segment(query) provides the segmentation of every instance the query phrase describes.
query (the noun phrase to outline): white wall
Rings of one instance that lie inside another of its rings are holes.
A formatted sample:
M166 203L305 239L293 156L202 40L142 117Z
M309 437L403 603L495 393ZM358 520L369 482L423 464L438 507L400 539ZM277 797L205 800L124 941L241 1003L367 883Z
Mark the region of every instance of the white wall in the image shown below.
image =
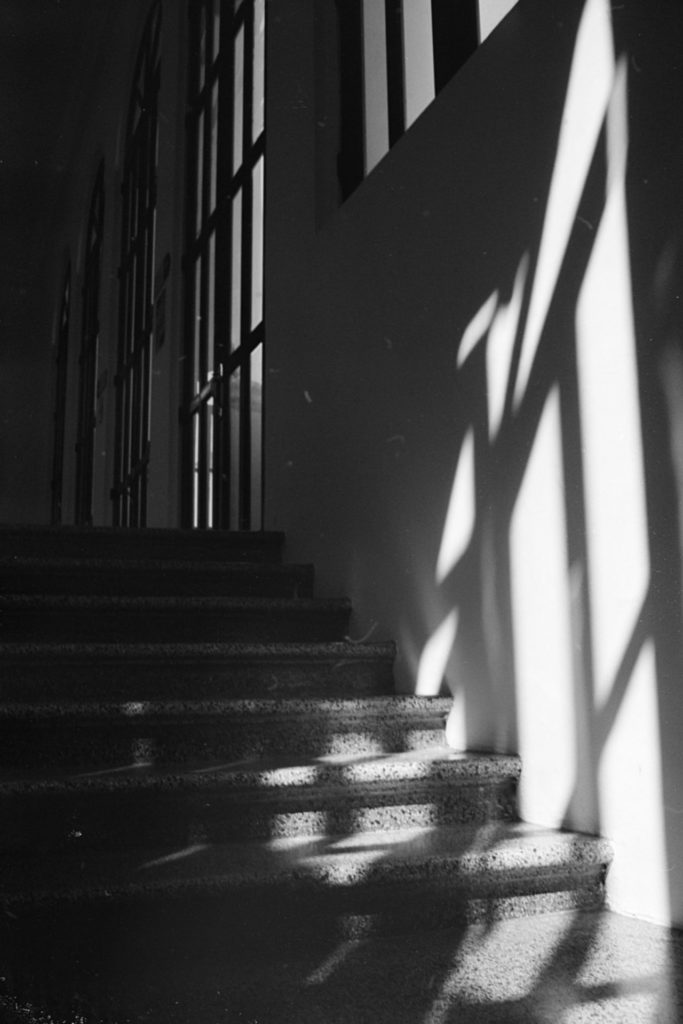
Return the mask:
M683 161L680 143L683 79L677 67L683 24L673 2L658 7L658 19L643 1L613 12L603 0L576 1L523 0L353 196L316 229L315 196L327 183L314 180L312 154L316 91L309 14L293 2L270 21L267 326L267 526L287 530L289 558L315 561L321 592L353 597L355 637L393 638L399 643L398 678L402 690L437 689L443 678L456 697L450 729L454 741L473 747L520 751L527 764L521 810L531 820L601 831L615 839L617 854L609 889L615 909L683 924L683 836L676 792L683 779L683 759L676 738L682 718L680 568L675 482L660 364L681 350L676 319L682 208L675 196ZM585 360L598 346L603 366ZM613 416L600 418L601 394Z

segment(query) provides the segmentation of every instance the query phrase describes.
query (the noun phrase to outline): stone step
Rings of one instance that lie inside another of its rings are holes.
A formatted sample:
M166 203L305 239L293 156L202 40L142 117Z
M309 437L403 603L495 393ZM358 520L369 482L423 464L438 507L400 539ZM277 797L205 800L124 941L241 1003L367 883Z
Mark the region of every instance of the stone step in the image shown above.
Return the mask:
M150 596L161 595L294 597L309 598L313 596L314 573L312 566L283 564L263 561L239 562L138 558L72 558L8 556L0 558L0 593L43 595L65 594Z
M285 696L357 697L392 693L395 646L391 643L364 644L349 642L320 643L148 644L63 644L0 644L0 701L21 702L86 701L101 693L110 701L153 701L218 697Z
M340 931L348 935L356 916L373 930L385 923L432 926L577 906L595 906L602 898L605 872L613 854L607 840L515 822L498 821L488 824L414 828L311 837L303 836L219 844L199 842L188 845L100 852L73 850L49 857L1 858L0 903L15 914L23 907L74 903L87 900L91 905L136 900L230 893L233 906L232 924L243 938L251 928L265 939L265 928L285 924L288 932L299 928L308 914L347 918ZM287 906L291 912L281 919L280 908Z
M610 847L603 841L524 826L498 823L492 826L432 829L256 843L172 847L85 859L71 854L39 864L28 860L0 871L0 901L5 906L5 973L19 990L38 992L38 1001L71 1022L81 1012L88 1021L167 1020L157 1010L195 990L213 996L199 1017L180 1016L172 1020L225 1021L240 1019L231 1000L244 963L283 965L300 950L319 951L319 964L338 963L349 941L411 934L422 947L433 941L434 929L480 921L490 929L496 921L552 910L586 909L601 905ZM274 1001L272 1021L298 1020ZM247 1007L256 1003L242 992Z
M562 912L435 930L426 937L420 933L338 940L325 930L312 944L288 950L285 957L223 955L219 925L167 918L167 941L151 958L149 933L128 927L128 944L108 960L116 996L116 1010L91 1014L96 1020L142 1022L146 1024L321 1024L571 1024L676 1024L683 1019L683 962L680 931L603 910L580 913ZM80 1007L66 1005L58 1020L77 1021ZM64 971L73 970L72 950L60 951ZM17 1014L3 1024L26 1024L30 1017ZM170 939L180 934L184 937L182 952ZM74 982L71 992L82 991Z
M49 558L85 558L144 559L179 561L235 562L254 561L280 561L285 537L281 532L239 532L216 530L145 529L125 528L61 526L57 527L0 525L0 557Z
M230 761L283 754L317 757L339 753L381 754L443 745L445 721L451 706L451 699L395 696L349 699L279 698L112 702L107 701L0 704L0 726L4 738L0 750L0 769L55 769L79 768L90 771L153 764L181 764L197 759Z
M238 839L385 831L416 826L440 826L515 818L516 787L521 768L517 757L457 753L450 748L442 747L381 756L341 755L303 761L284 757L227 765L201 764L177 771L150 766L108 772L76 773L48 777L0 778L0 850L109 849L177 843L180 847L201 842L219 843Z
M327 641L343 639L348 631L350 608L348 600L321 600L270 598L73 596L69 595L0 595L0 643L38 641L155 642L302 641Z

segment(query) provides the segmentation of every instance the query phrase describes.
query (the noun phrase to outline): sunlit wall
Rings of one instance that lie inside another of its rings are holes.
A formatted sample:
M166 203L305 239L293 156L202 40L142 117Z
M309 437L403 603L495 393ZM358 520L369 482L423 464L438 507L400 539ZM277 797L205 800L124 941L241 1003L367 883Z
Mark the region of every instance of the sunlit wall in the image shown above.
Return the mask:
M296 153L307 152L316 93L315 61L276 60L270 68L274 102L289 130L274 130L270 145L284 177L270 180L270 393L267 417L268 522L287 529L290 555L314 558L322 593L349 592L356 610L355 635L398 640L398 683L403 690L453 693L448 739L457 746L520 751L524 761L520 810L529 821L600 832L615 841L609 896L617 910L683 925L683 756L677 738L683 718L679 527L678 523L681 380L677 312L683 206L675 197L683 172L683 78L679 65L683 18L674 3L611 5L604 0L523 0L342 208L315 227L316 175L296 176ZM282 43L302 48L314 33L304 13L276 28Z

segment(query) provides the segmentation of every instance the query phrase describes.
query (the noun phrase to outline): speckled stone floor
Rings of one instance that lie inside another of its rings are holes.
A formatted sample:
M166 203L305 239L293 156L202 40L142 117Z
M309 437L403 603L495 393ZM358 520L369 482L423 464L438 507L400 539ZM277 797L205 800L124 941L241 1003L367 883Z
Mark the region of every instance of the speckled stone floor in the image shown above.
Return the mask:
M322 955L308 954L277 965L260 965L254 972L252 985L244 974L245 992L225 1017L208 1014L201 1022L237 1020L249 1024L413 1024L656 1024L676 1024L683 1020L683 934L607 912L575 914L559 913L473 926L462 933L449 930L405 938L348 942Z
M464 931L446 930L401 937L347 941L314 949L291 949L286 955L254 962L206 965L193 979L168 978L169 983L148 994L147 1007L106 1020L121 1024L290 1024L557 1024L676 1024L683 1019L683 934L607 912L573 914L565 912L471 926ZM0 1020L11 1022L47 1021L44 1017L0 1015Z

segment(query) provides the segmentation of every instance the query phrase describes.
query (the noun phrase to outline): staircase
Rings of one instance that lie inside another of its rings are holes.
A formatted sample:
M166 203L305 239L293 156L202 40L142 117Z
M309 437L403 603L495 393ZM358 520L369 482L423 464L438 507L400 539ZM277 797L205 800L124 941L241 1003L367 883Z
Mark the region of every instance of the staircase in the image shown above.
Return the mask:
M425 934L430 930L547 911L601 906L610 851L602 840L527 826L517 821L514 798L521 767L516 757L458 753L445 746L444 726L449 700L393 695L391 644L359 644L349 640L349 603L314 599L311 567L283 564L281 535L0 527L0 815L1 974L9 995L48 1009L54 1020L184 1022L286 1020L254 1015L265 986L300 949L333 958L344 943L372 937ZM267 965L255 982L254 963Z

